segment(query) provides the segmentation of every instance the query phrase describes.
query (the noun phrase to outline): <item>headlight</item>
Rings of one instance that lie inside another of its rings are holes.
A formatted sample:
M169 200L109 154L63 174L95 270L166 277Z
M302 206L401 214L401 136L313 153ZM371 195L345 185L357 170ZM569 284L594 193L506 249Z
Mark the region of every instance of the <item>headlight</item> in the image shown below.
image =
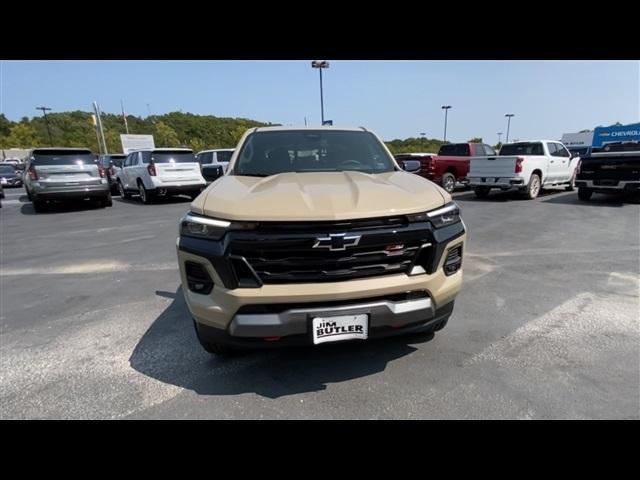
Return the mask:
M180 220L180 234L190 236L212 239L219 239L224 235L231 224L231 222L196 215L192 213L188 213Z
M442 207L422 214L413 215L409 216L411 221L423 221L427 220L431 222L435 228L441 228L461 221L460 216L460 208L454 201Z

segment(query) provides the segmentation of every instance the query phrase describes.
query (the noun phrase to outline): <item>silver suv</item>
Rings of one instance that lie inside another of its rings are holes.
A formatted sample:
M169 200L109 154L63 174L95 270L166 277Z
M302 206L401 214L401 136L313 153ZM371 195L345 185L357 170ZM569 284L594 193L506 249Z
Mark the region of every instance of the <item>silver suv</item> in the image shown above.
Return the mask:
M92 152L88 149L70 148L37 148L32 150L27 157L24 185L28 197L32 202L36 212L43 211L47 201L62 200L80 200L89 199L99 201L103 207L113 206L105 171L99 167Z

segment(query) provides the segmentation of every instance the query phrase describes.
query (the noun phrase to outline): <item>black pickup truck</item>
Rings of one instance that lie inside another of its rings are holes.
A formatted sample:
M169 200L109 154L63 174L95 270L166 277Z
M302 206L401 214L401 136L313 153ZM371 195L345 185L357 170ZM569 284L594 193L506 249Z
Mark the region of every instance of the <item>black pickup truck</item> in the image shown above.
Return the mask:
M637 202L640 196L640 142L620 142L608 144L600 148L594 148L590 155L581 158L579 167L575 182L580 200L588 201L594 192L601 193L614 193L628 196Z

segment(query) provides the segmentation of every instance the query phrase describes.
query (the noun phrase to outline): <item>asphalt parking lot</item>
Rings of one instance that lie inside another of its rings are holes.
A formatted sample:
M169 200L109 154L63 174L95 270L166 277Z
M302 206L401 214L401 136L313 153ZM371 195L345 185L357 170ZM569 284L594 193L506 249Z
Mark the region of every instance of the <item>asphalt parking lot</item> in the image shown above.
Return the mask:
M228 358L211 357L198 345L179 285L175 247L178 221L190 203L185 196L149 206L116 197L112 208L62 206L43 214L35 214L22 189L7 189L1 212L1 333L0 414L3 419L43 418L98 419L136 418L295 419L347 419L508 418L523 419L640 418L640 207L598 194L591 203L580 203L575 192L548 191L532 202L499 193L480 201L469 190L456 193L468 231L463 288L448 326L433 337L400 337L368 343L251 352Z

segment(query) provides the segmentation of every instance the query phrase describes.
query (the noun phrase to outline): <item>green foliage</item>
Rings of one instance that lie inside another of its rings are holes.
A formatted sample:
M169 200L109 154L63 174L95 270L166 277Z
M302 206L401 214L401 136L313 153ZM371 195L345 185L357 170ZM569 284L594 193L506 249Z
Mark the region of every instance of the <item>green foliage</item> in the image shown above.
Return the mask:
M483 143L483 139L480 137L474 137L467 141L470 143Z
M5 148L28 148L40 145L36 131L30 124L19 123L13 125L10 129L8 135L0 137L0 147Z
M184 144L195 150L218 148L233 148L246 130L253 127L272 125L250 119L207 116L178 112L144 118L132 116L126 116L130 134L153 134L156 146L161 147L175 147ZM95 128L92 123L90 112L75 111L51 113L47 114L54 146L64 147L84 147L98 153L99 149ZM18 122L12 122L0 113L0 148L28 148L38 146L46 146L50 145L46 124L42 116L36 116L32 118L24 117ZM123 119L120 114L102 113L102 120L108 152L118 152L122 151L120 135L126 133ZM13 128L21 127L12 134Z
M385 142L386 145L393 154L406 153L437 153L439 149L445 142L437 139L417 138L410 137L404 140L396 139L391 141Z

